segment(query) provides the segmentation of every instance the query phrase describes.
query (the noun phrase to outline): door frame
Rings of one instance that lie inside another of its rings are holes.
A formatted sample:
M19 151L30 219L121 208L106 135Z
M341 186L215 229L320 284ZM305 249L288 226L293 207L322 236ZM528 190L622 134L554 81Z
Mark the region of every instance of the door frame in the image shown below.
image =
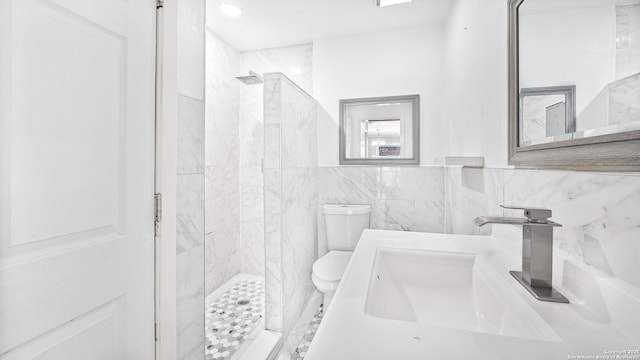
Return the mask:
M155 248L155 294L156 360L175 360L176 356L176 228L177 144L177 4L177 0L159 1L156 16L156 121L155 192L162 195L161 206L162 216L156 225Z

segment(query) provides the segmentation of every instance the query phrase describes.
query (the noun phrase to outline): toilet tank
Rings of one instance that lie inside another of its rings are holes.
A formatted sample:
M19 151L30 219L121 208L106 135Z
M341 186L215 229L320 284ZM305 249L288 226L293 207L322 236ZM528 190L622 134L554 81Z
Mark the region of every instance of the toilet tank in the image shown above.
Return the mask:
M328 248L330 250L353 251L364 229L369 228L369 220L371 209L369 205L330 205L328 204L323 206L323 210L325 218L325 223Z

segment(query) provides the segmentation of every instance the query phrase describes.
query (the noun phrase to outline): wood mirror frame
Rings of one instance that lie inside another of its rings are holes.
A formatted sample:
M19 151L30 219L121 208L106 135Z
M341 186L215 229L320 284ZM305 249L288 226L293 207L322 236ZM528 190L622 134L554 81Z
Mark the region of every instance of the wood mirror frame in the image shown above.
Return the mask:
M592 171L640 171L640 130L575 139L520 147L518 138L519 132L519 71L518 8L526 0L509 0L509 10L508 14L509 26L509 59L508 85L509 91L508 127L508 154L509 164L521 168L549 168Z

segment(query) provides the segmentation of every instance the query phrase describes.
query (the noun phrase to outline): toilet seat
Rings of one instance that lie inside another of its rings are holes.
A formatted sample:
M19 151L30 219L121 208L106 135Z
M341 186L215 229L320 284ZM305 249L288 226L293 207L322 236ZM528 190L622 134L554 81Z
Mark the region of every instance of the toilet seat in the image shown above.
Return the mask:
M329 283L334 282L339 282L342 277L351 257L352 252L348 251L331 251L320 258L313 264L312 275L323 282Z

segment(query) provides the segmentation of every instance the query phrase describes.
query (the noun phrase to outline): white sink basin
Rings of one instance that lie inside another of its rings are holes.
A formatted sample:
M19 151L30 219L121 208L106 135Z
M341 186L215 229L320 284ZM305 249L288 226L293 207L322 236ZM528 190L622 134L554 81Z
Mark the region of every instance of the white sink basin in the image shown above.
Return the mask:
M365 303L366 314L376 317L421 324L498 335L548 341L558 341L558 337L545 321L496 272L483 256L474 254L420 250L377 248Z

